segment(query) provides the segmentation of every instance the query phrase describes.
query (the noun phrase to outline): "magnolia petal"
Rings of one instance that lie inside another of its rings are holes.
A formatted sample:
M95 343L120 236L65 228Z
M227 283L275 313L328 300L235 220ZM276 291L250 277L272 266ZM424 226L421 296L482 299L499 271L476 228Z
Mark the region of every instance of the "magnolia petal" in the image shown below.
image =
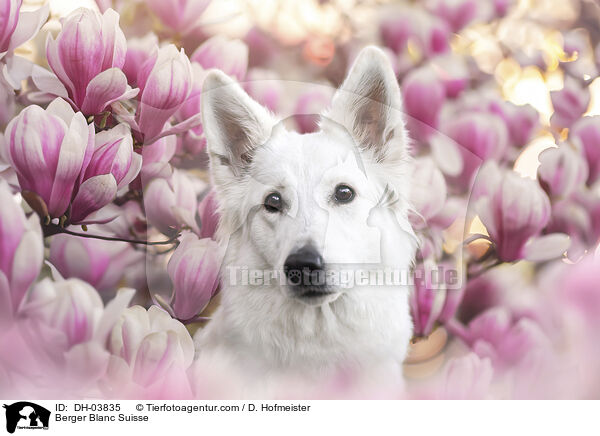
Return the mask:
M67 74L63 67L62 62L58 53L58 45L57 41L53 39L51 34L49 33L46 40L46 57L49 65L52 70L67 89L68 89L71 96L74 95L74 85Z
M70 104L62 98L55 98L48 106L47 111L60 118L67 124L65 125L70 125L72 120L75 115L74 111Z
M450 176L458 176L461 172L463 168L463 159L458 149L452 140L440 134L435 136L430 139L430 145L433 159L434 159L441 171Z
M68 91L61 81L51 71L34 64L31 77L33 82L38 89L44 93L51 94L70 101L68 97ZM64 121L68 123L70 121Z
M13 318L13 306L11 296L10 287L7 278L1 270L0 273L0 328L4 329L6 325L10 324Z
M103 63L102 68L107 69L113 67L122 68L125 62L127 49L127 44L125 36L119 26L120 15L114 10L110 8L103 13L101 19L102 35L103 43L105 50L103 57Z
M65 362L65 370L69 380L77 385L73 388L81 388L81 385L92 384L106 374L109 362L110 354L102 345L102 343L94 341L89 341L77 344L70 349L64 354Z
M120 189L130 184L137 176L139 174L142 167L142 156L136 152L132 152L131 160L128 172L126 174L117 187Z
M46 4L34 11L20 12L19 21L12 35L8 50L9 51L13 50L22 44L26 42L35 36L41 27L47 20L49 13L49 5Z
M87 86L85 96L81 110L87 115L95 115L100 113L109 105L118 100L134 97L140 91L137 89L133 90L128 86L125 74L117 68L111 68L102 72L93 78Z
M79 223L83 222L85 218L93 212L97 211L111 202L115 198L117 191L117 185L114 177L110 174L93 176L82 183L76 196L72 204L72 215L71 219L73 223Z
M6 81L16 90L20 90L22 81L31 76L34 63L20 56L12 56L7 59L5 64L3 67L3 75Z
M128 307L135 294L135 289L129 288L122 288L117 291L116 296L106 305L103 314L95 331L93 339L102 343L105 343L111 331L121 316L122 312Z
M551 234L530 239L524 247L524 257L528 260L536 262L546 261L560 257L567 251L571 243L570 238L567 234L559 233Z
M76 181L85 168L83 168L83 164L86 158L88 140L89 128L85 119L81 113L77 113L73 118L62 142L52 190L48 206L51 215L56 217L62 215L66 210L70 202Z
M61 281L66 280L58 270L55 265L53 265L49 260L43 261L50 270L51 276L54 281Z
M35 231L27 231L23 236L14 254L10 286L12 290L13 307L17 312L22 302L26 292L38 276L40 272L43 261L44 250L42 237Z
M187 131L201 124L202 120L202 115L203 114L199 113L171 127L166 128L156 136L145 141L145 145L149 145L166 136L182 133Z

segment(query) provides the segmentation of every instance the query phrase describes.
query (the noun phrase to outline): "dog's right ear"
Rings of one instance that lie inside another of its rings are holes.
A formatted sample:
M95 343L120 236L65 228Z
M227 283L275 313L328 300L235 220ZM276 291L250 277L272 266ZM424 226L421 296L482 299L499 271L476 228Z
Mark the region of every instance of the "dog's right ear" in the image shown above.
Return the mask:
M268 110L249 97L240 85L219 70L211 70L204 79L202 95L202 111L203 127L207 142L207 148L216 184L225 183L227 178L240 176L248 166L252 160L255 149L266 142L270 135L275 122Z

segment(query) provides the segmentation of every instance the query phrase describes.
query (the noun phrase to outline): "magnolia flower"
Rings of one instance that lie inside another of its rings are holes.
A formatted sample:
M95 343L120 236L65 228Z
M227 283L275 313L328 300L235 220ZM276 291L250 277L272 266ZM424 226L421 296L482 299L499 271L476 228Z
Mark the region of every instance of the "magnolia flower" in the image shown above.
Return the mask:
M533 107L527 104L526 105L518 106L508 101L494 100L489 104L489 110L493 113L501 117L506 124L509 132L511 143L516 146L523 146L529 142L539 125L539 114Z
M175 171L170 179L156 179L150 182L144 194L144 203L148 222L153 225L160 231L165 234L169 235L183 226L191 228L195 233L199 232L195 219L197 204L196 192L194 191L192 181L181 171Z
M31 72L33 66L30 62L23 58L18 56L14 56L14 50L21 45L28 41L36 35L41 27L47 20L49 12L49 5L46 4L34 11L20 11L22 0L3 0L0 6L0 46L0 66L4 79L13 89L20 89L22 80L28 77Z
M194 347L193 340L183 324L173 319L166 313L156 306L152 306L147 310L140 306L133 306L123 311L120 319L112 330L108 347L113 356L109 371L116 380L122 379L126 382L132 380L139 385L146 386L155 383L161 383L171 371L185 371L192 363L194 355Z
M139 103L134 122L129 121L142 138L145 144L150 144L163 136L170 134L183 132L200 123L200 113L169 129L163 130L166 123L177 111L189 96L192 89L192 70L189 60L183 50L179 51L173 44L159 48L158 53L150 57L139 70L137 77L137 84L140 88Z
M499 160L503 158L508 146L508 133L505 123L498 117L489 113L468 111L445 119L440 129L459 146L458 150L462 159L462 166L459 177L455 180L463 187L468 186L477 170L483 161L490 160Z
M110 8L102 15L90 9L80 8L70 14L63 22L62 29L55 40L49 35L46 45L46 53L50 67L55 74L58 80L40 68L35 70L33 81L40 90L63 98L86 115L100 114L107 106L116 101L132 98L139 92L127 85L127 78L121 70L124 64L127 48L125 37L119 26L119 15Z
M6 130L8 159L16 172L22 191L34 193L40 198L39 205L30 204L41 216L60 217L66 213L73 197L79 189L85 171L93 155L94 126L88 124L81 112L75 113L67 102L57 97L45 110L36 105L28 106L15 118L9 124Z
M177 33L184 35L196 27L200 18L210 3L210 0L150 0L146 2L148 7L160 20L164 24Z
M506 262L527 258L531 260L542 260L560 256L569 247L569 239L567 235L555 234L534 239L549 222L551 210L550 202L547 196L534 180L522 177L512 171L501 172L494 162L487 162L480 171L472 194L475 202L475 210L488 231L490 238L493 242L499 259Z
M600 178L600 116L594 116L592 117L583 117L575 122L569 134L569 139L582 149L586 159L589 170L589 174L587 182L590 186Z
M575 149L568 144L562 144L557 148L552 148L544 150L539 157L540 165L538 169L538 174L541 186L553 197L564 198L569 196L576 190L584 185L588 177L588 168L585 160L579 150Z
M33 378L35 382L29 392L42 392L53 397L67 394L72 395L80 395L93 392L93 386L106 372L109 356L105 348L110 331L133 296L134 289L121 289L111 302L104 306L97 292L88 284L77 279L52 281L47 278L33 286L22 308L19 319L8 332L0 332L0 366L9 370L11 377L22 388L28 389L27 380Z
M42 265L44 248L42 234L38 218L34 215L27 219L23 211L14 198L8 185L4 180L0 179L0 314L0 325L5 320L10 319L19 308L26 292L39 274Z
M590 101L590 94L589 89L585 88L574 78L567 75L564 81L564 86L562 90L549 92L554 110L554 113L550 120L552 125L562 128L569 127L585 113Z
M248 47L244 42L238 39L228 39L220 35L217 35L210 38L198 47L191 56L190 61L198 63L205 69L217 68L241 82L245 77L248 65Z
M100 292L114 291L120 280L124 277L126 269L137 263L142 262L144 257L143 253L135 251L129 243L84 238L63 234L59 234L52 237L50 245L49 261L54 265L64 278L78 278L90 284ZM94 230L95 235L100 233Z
M216 242L207 238L198 240L195 235L187 234L182 239L181 243L175 251L168 264L168 272L174 287L170 305L176 318L182 320L190 320L202 312L216 292L219 284L219 273L222 257L219 247Z
M440 111L446 99L446 91L444 86L434 71L429 68L421 68L412 71L407 75L402 83L402 92L404 104L404 108L408 116L407 120L409 129L413 135L420 139L426 139L438 128Z
M94 221L94 218L87 218L90 214L97 211L112 201L117 196L117 191L127 186L138 174L142 165L142 159L140 155L134 152L131 133L128 127L124 124L120 124L111 129L99 132L95 137L95 148L89 164L83 173L79 190L72 203L71 222L80 223L85 220L89 223Z
M389 48L398 55L402 54L406 51L409 42L413 44L418 52L418 56L424 56L428 57L449 51L450 30L447 24L442 20L425 12L415 8L397 7L392 7L383 11L379 29L381 38L385 46Z
M319 115L331 104L332 93L330 87L318 87L299 96L294 109L294 117L300 133L308 133L318 130Z

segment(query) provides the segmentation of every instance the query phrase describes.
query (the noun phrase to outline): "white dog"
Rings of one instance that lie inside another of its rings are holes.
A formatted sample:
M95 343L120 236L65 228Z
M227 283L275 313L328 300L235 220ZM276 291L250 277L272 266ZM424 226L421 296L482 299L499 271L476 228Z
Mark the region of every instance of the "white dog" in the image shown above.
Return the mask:
M284 370L314 377L343 367L376 372L391 369L399 375L412 332L408 298L409 286L382 280L382 271L409 272L415 255L416 239L407 218L410 162L405 125L402 119L400 90L386 54L370 46L360 53L344 83L334 96L331 107L321 119L319 132L301 135L290 131L219 70L209 73L204 83L203 104L203 124L207 140L211 175L217 194L221 218L217 236L225 251L222 279L221 304L206 328L197 335L197 345L201 353L211 350L227 353L246 369L255 369L262 374ZM266 272L275 272L257 285L248 282ZM350 271L355 273L351 284L339 278Z

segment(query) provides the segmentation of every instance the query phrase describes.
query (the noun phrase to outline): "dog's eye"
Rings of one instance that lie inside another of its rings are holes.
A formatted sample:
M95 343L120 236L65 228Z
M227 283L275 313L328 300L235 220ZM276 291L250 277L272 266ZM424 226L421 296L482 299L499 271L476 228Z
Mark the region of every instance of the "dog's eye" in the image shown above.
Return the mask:
M348 203L353 200L355 195L354 190L350 187L343 184L339 184L335 189L334 198L336 202L341 203Z
M283 202L279 193L275 192L268 194L264 201L264 206L267 212L271 213L280 212L283 207Z

